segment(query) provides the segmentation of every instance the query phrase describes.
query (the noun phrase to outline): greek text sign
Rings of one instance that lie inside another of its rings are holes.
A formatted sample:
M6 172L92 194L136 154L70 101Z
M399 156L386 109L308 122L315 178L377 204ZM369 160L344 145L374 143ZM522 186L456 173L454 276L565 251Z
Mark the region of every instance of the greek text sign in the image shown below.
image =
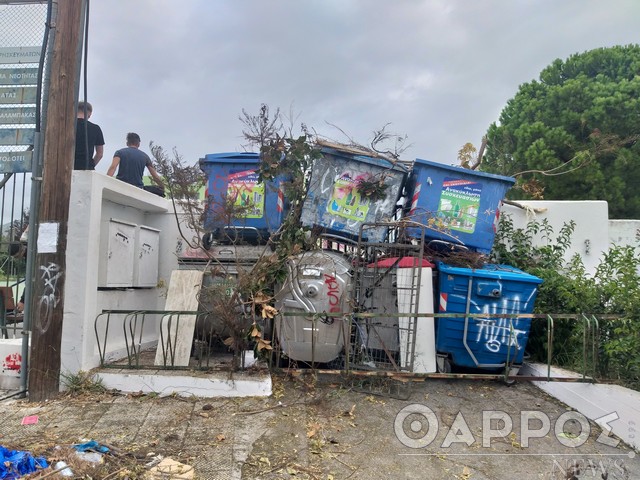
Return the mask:
M12 151L14 152L0 152L0 173L22 173L31 171L33 151L26 151L18 152Z
M34 107L12 107L8 108L4 108L0 109L0 125L19 124L35 124L36 108Z
M41 47L0 47L0 64L8 64L31 63L40 63Z
M36 103L37 87L33 86L34 87L0 87L0 104L32 104Z
M38 82L38 68L18 67L15 68L5 69L0 69L0 85L36 85Z

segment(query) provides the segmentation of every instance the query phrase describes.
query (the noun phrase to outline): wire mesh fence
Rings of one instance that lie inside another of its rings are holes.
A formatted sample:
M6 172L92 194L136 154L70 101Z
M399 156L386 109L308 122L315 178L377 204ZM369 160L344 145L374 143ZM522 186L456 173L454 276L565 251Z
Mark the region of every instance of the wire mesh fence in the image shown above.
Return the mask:
M0 1L0 230L0 335L4 338L18 338L23 328L22 308L25 284L27 243L25 234L30 210L31 172L34 152L35 134L38 128L45 59L42 54L44 39L47 32L48 4L42 1Z

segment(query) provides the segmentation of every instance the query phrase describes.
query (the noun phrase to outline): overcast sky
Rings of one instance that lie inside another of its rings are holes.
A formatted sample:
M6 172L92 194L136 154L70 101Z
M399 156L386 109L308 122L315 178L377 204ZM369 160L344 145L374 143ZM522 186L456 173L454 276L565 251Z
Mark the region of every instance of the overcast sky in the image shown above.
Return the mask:
M628 0L358 0L92 0L90 7L88 67L88 100L95 106L92 120L102 127L106 140L105 157L97 170L106 171L114 151L124 145L127 131L140 133L144 151L151 140L167 149L176 148L190 164L209 153L243 150L242 125L238 119L243 109L255 115L263 102L288 113L291 107L299 119L323 135L343 142L346 137L328 123L338 126L361 144L369 142L373 131L390 122L389 131L408 136L411 146L403 155L404 159L422 158L453 165L459 148L468 141L478 146L483 135L521 84L537 78L541 70L556 59L595 48L640 42L640 0Z

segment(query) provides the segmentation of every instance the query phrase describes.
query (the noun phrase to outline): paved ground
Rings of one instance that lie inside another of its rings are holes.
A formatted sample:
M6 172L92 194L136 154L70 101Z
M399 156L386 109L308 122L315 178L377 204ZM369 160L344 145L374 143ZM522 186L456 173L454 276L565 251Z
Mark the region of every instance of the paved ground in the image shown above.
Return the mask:
M74 465L77 478L143 478L147 463L161 454L194 467L196 479L418 479L498 480L503 479L640 479L640 457L623 444L609 446L616 438L600 437L601 429L525 381L511 388L496 382L457 380L431 380L414 384L398 383L385 379L371 383L367 378L348 383L321 376L318 382L309 377L274 378L274 394L269 398L219 399L188 399L108 394L65 397L41 404L12 400L3 402L0 411L0 442L2 446L45 455L49 459L63 458ZM111 447L113 454L105 455L105 464L91 470L86 462L74 462L74 454L63 447L91 439ZM38 424L20 425L23 417L37 414ZM550 433L536 439L545 425L548 418ZM531 439L526 440L527 429L521 415L525 415ZM582 437L580 421L584 421L582 428L591 433ZM577 447L564 445L581 442Z

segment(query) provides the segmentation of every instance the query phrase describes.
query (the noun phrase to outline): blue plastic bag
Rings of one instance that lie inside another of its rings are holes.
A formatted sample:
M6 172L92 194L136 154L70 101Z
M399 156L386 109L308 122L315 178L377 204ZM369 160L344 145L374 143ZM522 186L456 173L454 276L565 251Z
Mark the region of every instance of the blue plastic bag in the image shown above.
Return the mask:
M75 444L74 447L78 452L82 452L91 451L102 453L107 453L110 451L108 447L100 444L94 440L92 440L85 443L79 444Z
M44 457L34 457L31 453L17 450L10 450L4 447L0 446L0 479L5 479L9 480L18 479L39 469L47 468L48 464Z

